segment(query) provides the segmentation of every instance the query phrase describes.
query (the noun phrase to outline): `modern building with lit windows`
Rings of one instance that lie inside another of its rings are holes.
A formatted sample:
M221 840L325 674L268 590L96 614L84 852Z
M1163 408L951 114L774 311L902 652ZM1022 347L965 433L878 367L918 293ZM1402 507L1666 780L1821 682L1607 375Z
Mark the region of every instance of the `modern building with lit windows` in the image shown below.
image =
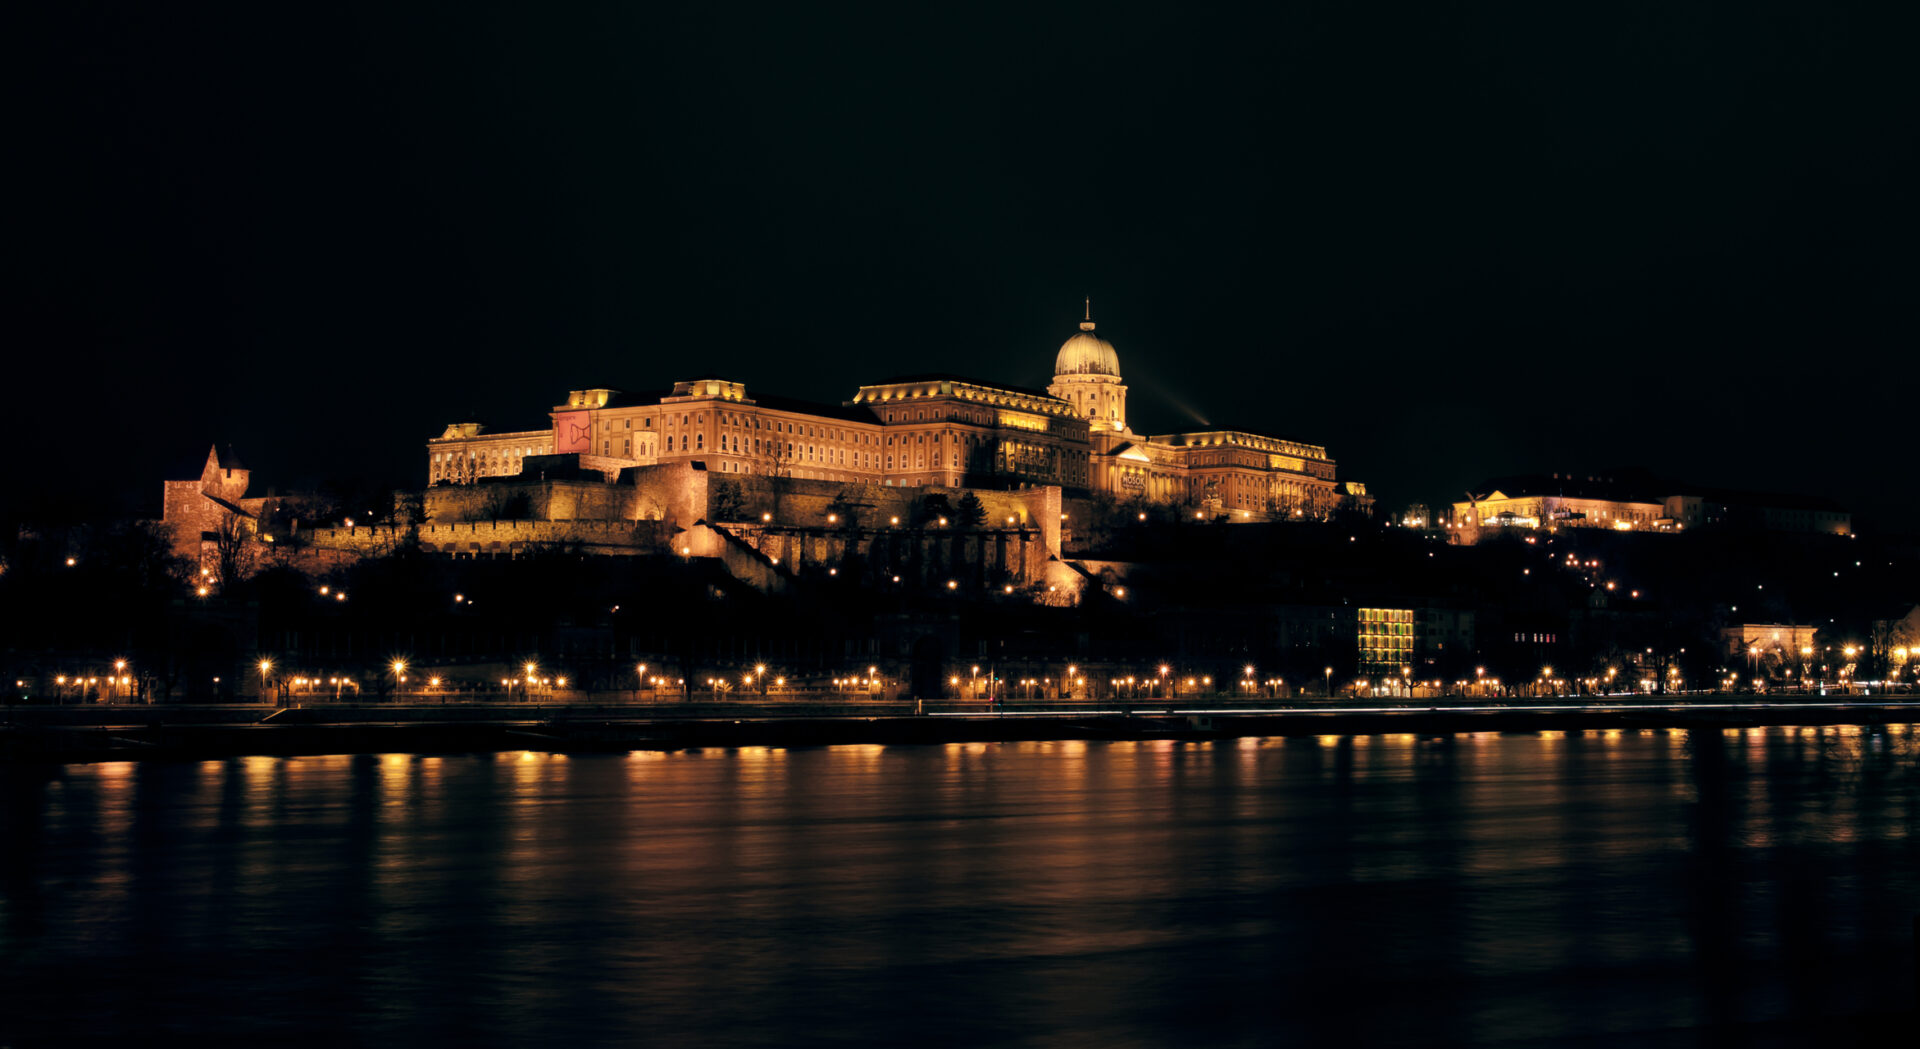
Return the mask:
M1413 662L1415 634L1413 609L1359 608L1358 613L1358 668L1363 677L1398 673Z
M759 475L891 486L1000 489L1052 485L1074 494L1101 492L1158 503L1181 504L1239 519L1323 516L1340 503L1366 500L1364 485L1336 481L1336 466L1325 448L1248 430L1228 429L1144 436L1130 430L1118 357L1111 343L1098 334L1089 312L1056 352L1054 381L1042 391L945 373L914 374L861 386L839 406L752 392L740 382L712 377L678 382L664 395L639 395L608 388L576 390L548 411L548 428L493 433L477 422L456 422L427 444L429 485L456 485L521 475L529 457L577 455L579 466L614 479L624 468L688 462L717 475Z

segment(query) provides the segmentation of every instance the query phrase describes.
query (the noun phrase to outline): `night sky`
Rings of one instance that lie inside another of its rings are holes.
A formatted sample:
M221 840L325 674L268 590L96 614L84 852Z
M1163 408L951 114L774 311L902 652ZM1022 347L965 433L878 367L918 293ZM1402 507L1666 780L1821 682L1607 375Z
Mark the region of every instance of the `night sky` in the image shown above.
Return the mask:
M1224 14L1163 3L989 13L989 8L666 5L294 5L48 4L16 38L27 72L11 124L13 292L5 420L14 506L105 505L157 516L163 478L192 476L211 442L231 443L261 484L292 488L355 475L390 484L423 484L425 441L457 418L531 427L572 387L663 388L676 379L722 376L757 390L838 403L863 382L933 370L1042 387L1086 297L1119 353L1136 432L1230 424L1320 444L1388 504L1447 500L1492 474L1637 466L1703 483L1833 495L1888 525L1915 513L1913 398L1920 337L1920 128L1913 23L1822 4L1464 5L1337 3Z

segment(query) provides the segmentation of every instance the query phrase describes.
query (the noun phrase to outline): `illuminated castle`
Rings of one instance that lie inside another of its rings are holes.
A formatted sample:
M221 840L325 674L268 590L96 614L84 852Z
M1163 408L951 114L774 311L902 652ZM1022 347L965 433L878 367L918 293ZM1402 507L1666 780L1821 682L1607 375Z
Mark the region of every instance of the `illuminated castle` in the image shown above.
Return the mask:
M446 486L520 474L529 457L575 455L579 467L616 477L622 468L685 462L716 475L762 475L889 486L1000 489L1056 485L1069 494L1107 493L1247 519L1321 516L1344 498L1365 501L1362 485L1336 482L1335 464L1324 448L1239 429L1142 436L1128 428L1125 386L1114 346L1096 333L1089 306L1084 318L1056 354L1054 381L1044 392L950 374L908 375L858 388L851 399L837 406L754 393L738 382L713 377L678 382L667 395L642 396L607 388L577 390L549 411L549 428L489 434L479 423L458 422L427 443L429 484Z

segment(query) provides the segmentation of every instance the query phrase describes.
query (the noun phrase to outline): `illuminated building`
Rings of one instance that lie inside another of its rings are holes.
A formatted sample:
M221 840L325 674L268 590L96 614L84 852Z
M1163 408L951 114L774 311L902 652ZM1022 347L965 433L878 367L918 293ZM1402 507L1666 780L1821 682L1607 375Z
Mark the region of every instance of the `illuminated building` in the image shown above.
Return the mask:
M1561 474L1516 476L1489 481L1479 489L1485 493L1453 504L1455 525L1472 528L1603 528L1625 531L1676 532L1704 527L1719 527L1851 535L1851 514L1831 501L1803 496L1744 492L1673 483L1637 471L1615 476Z
M175 554L209 566L217 562L216 550L223 535L253 535L258 521L272 509L272 499L247 495L251 472L239 462L230 448L223 453L217 446L211 448L199 479L163 482L162 526L169 532Z
M1412 664L1415 635L1413 609L1360 608L1358 612L1358 668L1361 675L1397 674L1401 667Z
M1454 504L1455 522L1466 526L1539 528L1558 527L1610 528L1620 530L1671 530L1676 523L1668 518L1664 502L1608 477L1563 475L1556 473L1549 476L1521 476L1492 481L1482 488L1485 493Z
M1128 428L1125 387L1113 346L1097 334L1089 313L1056 354L1054 381L1044 392L950 374L915 374L862 386L842 405L819 404L752 392L738 382L713 377L679 382L664 396L633 395L606 388L577 390L551 409L548 429L492 433L476 422L455 423L427 443L429 484L467 484L491 477L520 476L538 456L577 456L577 466L614 479L622 468L687 462L714 474L748 474L892 486L1002 489L1042 485L1196 506L1197 512L1240 519L1321 516L1342 500L1365 501L1365 486L1335 480L1335 465L1324 448L1245 430L1224 429L1144 437Z
M1721 632L1724 655L1730 658L1742 658L1752 655L1772 655L1790 662L1798 662L1802 651L1815 649L1816 627L1806 625L1753 623L1727 626Z

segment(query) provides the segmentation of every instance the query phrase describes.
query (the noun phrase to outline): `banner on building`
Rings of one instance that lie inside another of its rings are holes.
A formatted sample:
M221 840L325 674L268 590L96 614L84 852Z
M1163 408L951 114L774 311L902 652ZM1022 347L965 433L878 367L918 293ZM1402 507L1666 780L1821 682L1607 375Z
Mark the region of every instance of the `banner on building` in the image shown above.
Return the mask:
M554 447L557 454L587 454L591 452L591 432L590 413L582 411L555 414L554 419Z

